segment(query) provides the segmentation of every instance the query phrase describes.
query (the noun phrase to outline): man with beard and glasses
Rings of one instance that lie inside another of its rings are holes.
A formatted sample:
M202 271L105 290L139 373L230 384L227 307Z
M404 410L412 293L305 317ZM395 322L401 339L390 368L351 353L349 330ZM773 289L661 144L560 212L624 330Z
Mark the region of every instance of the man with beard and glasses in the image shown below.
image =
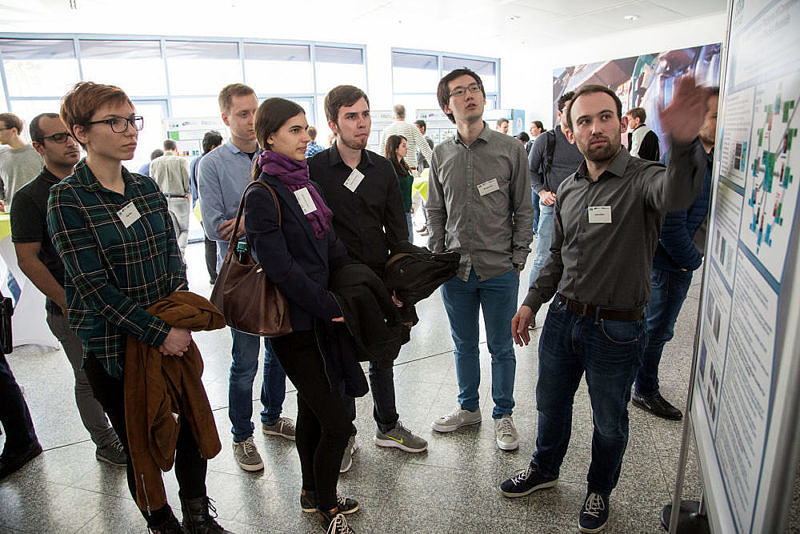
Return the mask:
M692 77L681 80L672 103L661 114L661 122L672 144L668 166L632 157L621 145L621 134L626 128L618 96L605 86L587 85L578 90L567 108L568 138L576 143L586 161L557 188L551 254L511 323L512 334L517 345L530 342L528 327L540 306L552 299L539 341L539 376L536 393L538 416L536 450L529 465L499 486L505 497L519 497L556 485L570 437L574 396L584 372L593 411L592 458L587 477L588 489L578 520L581 532L600 532L609 518L609 496L617 483L628 438L628 401L647 341L644 307L650 295L649 277L664 214L689 207L701 189L707 165L702 145L696 140L706 109L706 90L696 86Z
M371 268L378 276L382 277L387 259L409 238L398 179L391 163L383 157L366 149L371 127L369 100L363 90L351 85L342 85L333 88L325 98L325 110L329 126L335 135L335 140L331 147L308 159L310 177L322 187L326 202L334 214L333 224L337 235L345 245L350 256ZM409 453L418 453L427 449L427 441L415 434L401 423L397 412L392 364L382 365L375 361L370 361L369 375L374 407L373 413L377 427L374 442L377 446L398 448ZM351 467L353 454L357 448L354 428L342 460L340 472L347 472ZM351 396L348 400L351 420L355 420L355 401Z

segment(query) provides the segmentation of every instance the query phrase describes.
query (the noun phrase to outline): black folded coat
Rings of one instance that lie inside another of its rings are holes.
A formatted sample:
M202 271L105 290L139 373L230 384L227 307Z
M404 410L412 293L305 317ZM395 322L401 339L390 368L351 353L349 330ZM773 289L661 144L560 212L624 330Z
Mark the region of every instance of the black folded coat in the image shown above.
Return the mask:
M400 346L409 340L409 329L403 323L396 307L382 280L368 267L362 264L347 264L330 273L329 289L339 305L347 327L355 342L362 361L373 361L380 366L390 366L399 353Z
M460 256L459 252L432 253L427 249L419 247L413 247L413 249L392 255L387 262L384 272L384 283L389 292L394 292L398 299L407 305L413 305L429 296L444 282L455 276L459 266Z

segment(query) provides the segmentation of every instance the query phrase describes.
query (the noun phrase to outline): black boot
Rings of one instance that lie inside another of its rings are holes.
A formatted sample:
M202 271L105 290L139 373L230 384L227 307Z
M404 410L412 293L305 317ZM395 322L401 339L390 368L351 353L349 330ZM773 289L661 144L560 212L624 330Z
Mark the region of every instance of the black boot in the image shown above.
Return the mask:
M216 510L208 497L202 497L190 499L185 499L181 496L181 504L183 516L183 528L186 534L233 534L219 525L215 520L217 516Z
M184 534L184 531L176 517L170 512L169 518L165 521L157 525L149 527L150 532L153 534Z

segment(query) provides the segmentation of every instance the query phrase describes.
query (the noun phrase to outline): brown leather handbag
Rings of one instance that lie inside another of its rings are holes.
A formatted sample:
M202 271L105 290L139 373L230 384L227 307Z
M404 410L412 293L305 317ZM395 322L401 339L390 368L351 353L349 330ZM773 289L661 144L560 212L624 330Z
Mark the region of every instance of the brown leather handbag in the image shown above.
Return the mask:
M288 302L286 298L264 273L260 264L256 263L252 257L250 243L246 241L246 250L236 253L237 239L231 239L211 295L210 300L223 314L228 325L234 329L247 333L267 337L275 337L292 333L292 328L290 322ZM245 203L245 197L251 188L260 186L265 188L271 193L278 217L278 226L281 227L281 211L275 191L268 185L260 181L255 181L246 188L241 199L234 228L238 228Z

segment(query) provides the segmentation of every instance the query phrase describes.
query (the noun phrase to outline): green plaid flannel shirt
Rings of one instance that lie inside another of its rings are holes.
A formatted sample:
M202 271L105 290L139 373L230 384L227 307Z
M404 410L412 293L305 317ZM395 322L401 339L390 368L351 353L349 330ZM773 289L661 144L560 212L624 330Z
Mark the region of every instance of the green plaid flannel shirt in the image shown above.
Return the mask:
M121 169L125 185L124 195L108 190L100 184L83 159L75 166L74 173L51 188L47 213L48 228L55 247L64 263L67 312L70 328L83 340L84 354L92 353L112 377L122 378L127 334L156 348L163 343L171 327L145 310L186 283L186 272L169 215L165 198L153 180ZM141 217L126 228L117 213L131 201Z

